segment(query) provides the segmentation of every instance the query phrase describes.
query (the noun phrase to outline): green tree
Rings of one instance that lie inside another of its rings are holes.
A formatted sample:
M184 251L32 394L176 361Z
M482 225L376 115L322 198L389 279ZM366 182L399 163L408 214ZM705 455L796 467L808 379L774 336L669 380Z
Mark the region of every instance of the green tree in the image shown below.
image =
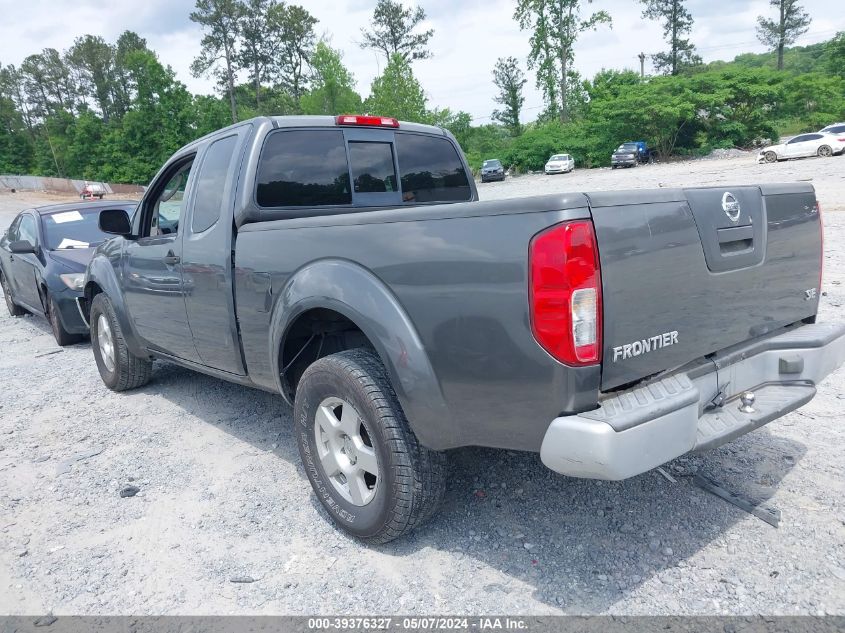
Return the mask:
M196 113L192 97L183 84L177 80L172 69L161 64L153 53L146 51L137 51L127 55L127 65L130 75L130 83L134 96L130 109L123 118L120 126L112 127L103 142L105 159L102 178L117 182L146 183L173 152L196 137Z
M107 124L114 111L113 100L115 92L113 87L115 54L114 48L99 36L86 35L75 39L73 45L65 56L68 64L75 73L79 81L79 90L84 97L93 99L103 119Z
M34 155L33 140L23 115L18 108L19 77L14 66L4 67L0 63L0 173L27 173L32 166Z
M145 39L131 31L124 31L117 39L114 52L114 69L112 85L113 95L112 101L115 116L122 117L129 108L132 97L130 85L129 69L127 65L127 56L131 53L139 51L150 52Z
M391 58L382 75L374 80L371 87L371 93L365 104L365 109L375 115L393 117L407 121L426 122L427 118L426 103L426 97L420 84L414 76L409 61L397 52Z
M694 145L705 148L720 147L747 147L760 138L777 139L777 131L774 120L783 99L783 77L772 69L746 69L733 67L715 71L695 74L689 78L688 84L695 97L697 141Z
M355 82L353 75L343 64L341 52L333 49L324 41L319 41L316 46L311 62L313 74L311 90L302 96L301 103L301 109L304 114L320 114L333 115L358 112L362 106L361 96L354 90Z
M319 21L304 8L297 5L285 5L279 19L281 25L280 44L277 54L275 70L278 83L292 98L294 104L298 108L300 98L307 88L309 65L314 52L316 41L316 36L314 28Z
M361 47L380 51L390 63L393 56L399 54L407 61L430 58L431 54L427 44L434 34L433 28L421 32L417 29L426 18L425 11L420 7L405 7L401 2L392 0L378 0L372 19L373 30L362 29L363 40Z
M196 0L196 10L190 13L190 20L204 27L205 33L201 41L201 54L192 62L191 73L197 77L204 75L213 70L226 86L230 102L232 122L237 122L238 118L234 90L237 65L238 48L244 10L244 6L237 0Z
M701 64L701 57L695 54L695 46L687 39L683 37L691 31L693 23L692 16L685 6L683 0L640 0L644 6L643 17L661 21L665 38L669 46L669 51L656 54L652 56L653 64L658 71L673 75L677 75L683 68Z
M757 37L760 41L771 49L777 51L778 59L777 66L778 70L783 70L784 64L784 47L793 43L808 30L811 20L810 16L796 0L770 0L769 4L778 10L778 17L774 20L758 15Z
M440 109L436 108L428 113L428 124L435 125L447 129L455 138L463 148L468 139L470 133L472 116L468 113L463 111L453 112L448 108Z
M827 59L826 66L828 71L841 77L845 78L845 32L838 32L834 38L827 43L826 48Z
M574 56L574 46L580 34L587 30L596 30L600 24L612 24L611 16L606 11L597 11L582 20L581 11L581 0L517 0L515 17L521 29L531 31L529 60L529 67L536 71L538 88L543 90L549 112L557 115L562 123L569 120L568 100L572 87L572 67ZM589 5L593 0L585 0Z
M494 98L495 102L503 106L502 110L496 109L492 115L493 119L500 122L510 130L513 136L518 136L522 130L522 126L520 122L520 114L524 103L523 88L527 81L524 76L515 57L498 58L493 71L494 82L500 93Z
M23 80L25 92L35 117L42 118L60 111L73 111L76 105L78 93L76 84L72 78L70 70L59 52L52 48L46 48L39 54L33 54L23 60L20 70Z
M280 35L284 6L273 0L245 0L241 28L242 45L238 57L238 64L248 71L254 88L255 107L260 110L261 104L261 85L267 78L280 45Z

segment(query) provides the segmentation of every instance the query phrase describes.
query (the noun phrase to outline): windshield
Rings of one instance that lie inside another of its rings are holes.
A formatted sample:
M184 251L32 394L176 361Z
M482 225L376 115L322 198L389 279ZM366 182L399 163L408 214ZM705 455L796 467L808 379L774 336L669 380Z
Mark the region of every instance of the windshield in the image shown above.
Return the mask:
M633 152L637 151L637 145L633 143L627 143L620 145L617 151L622 151Z
M88 209L61 212L43 215L42 222L47 250L58 250L94 247L112 236L104 233L98 228L99 209Z
M501 164L499 160L485 160L483 163L483 167L499 167Z
M569 156L565 154L560 154L558 155L554 155L549 159L550 163L552 161L564 161L569 159Z

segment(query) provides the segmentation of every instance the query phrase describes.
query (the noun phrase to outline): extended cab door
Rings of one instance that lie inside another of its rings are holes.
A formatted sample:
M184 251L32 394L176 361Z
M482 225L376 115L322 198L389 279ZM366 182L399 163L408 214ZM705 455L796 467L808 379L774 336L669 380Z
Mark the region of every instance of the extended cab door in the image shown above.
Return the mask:
M191 201L189 221L185 223L182 262L183 280L186 290L185 303L195 346L202 363L209 367L240 375L245 373L240 348L235 309L233 287L233 206L244 142L252 127L248 125L228 132L211 141L200 159L196 174L196 192Z
M184 226L185 205L191 194L194 154L176 158L153 183L139 208L140 220L140 238L127 243L125 254L124 286L127 308L137 332L151 348L187 361L200 362L188 323L185 304L181 257Z

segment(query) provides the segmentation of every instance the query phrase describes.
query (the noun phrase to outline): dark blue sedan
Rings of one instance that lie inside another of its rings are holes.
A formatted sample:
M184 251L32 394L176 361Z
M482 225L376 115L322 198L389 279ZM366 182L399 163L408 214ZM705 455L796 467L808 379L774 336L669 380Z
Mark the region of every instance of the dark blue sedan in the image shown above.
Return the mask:
M93 254L95 247L111 236L100 231L98 224L99 212L104 209L124 209L130 216L138 205L135 201L97 201L54 205L24 210L14 220L0 242L0 281L8 310L13 317L29 312L47 317L57 342L63 346L79 342L88 331L88 326L80 310L79 300L82 296L85 269Z

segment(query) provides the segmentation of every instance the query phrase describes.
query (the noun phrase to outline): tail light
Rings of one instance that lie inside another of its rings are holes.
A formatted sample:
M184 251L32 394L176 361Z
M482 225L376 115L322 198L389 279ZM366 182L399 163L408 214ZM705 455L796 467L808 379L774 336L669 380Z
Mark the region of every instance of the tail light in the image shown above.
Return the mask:
M557 360L568 365L578 366L595 364L601 361L602 303L599 257L593 224L588 219L561 223L533 237L529 250L529 300L532 332L540 345Z
M399 128L399 121L395 118L375 116L359 115L340 115L336 117L336 124L339 125L387 127L395 128Z

